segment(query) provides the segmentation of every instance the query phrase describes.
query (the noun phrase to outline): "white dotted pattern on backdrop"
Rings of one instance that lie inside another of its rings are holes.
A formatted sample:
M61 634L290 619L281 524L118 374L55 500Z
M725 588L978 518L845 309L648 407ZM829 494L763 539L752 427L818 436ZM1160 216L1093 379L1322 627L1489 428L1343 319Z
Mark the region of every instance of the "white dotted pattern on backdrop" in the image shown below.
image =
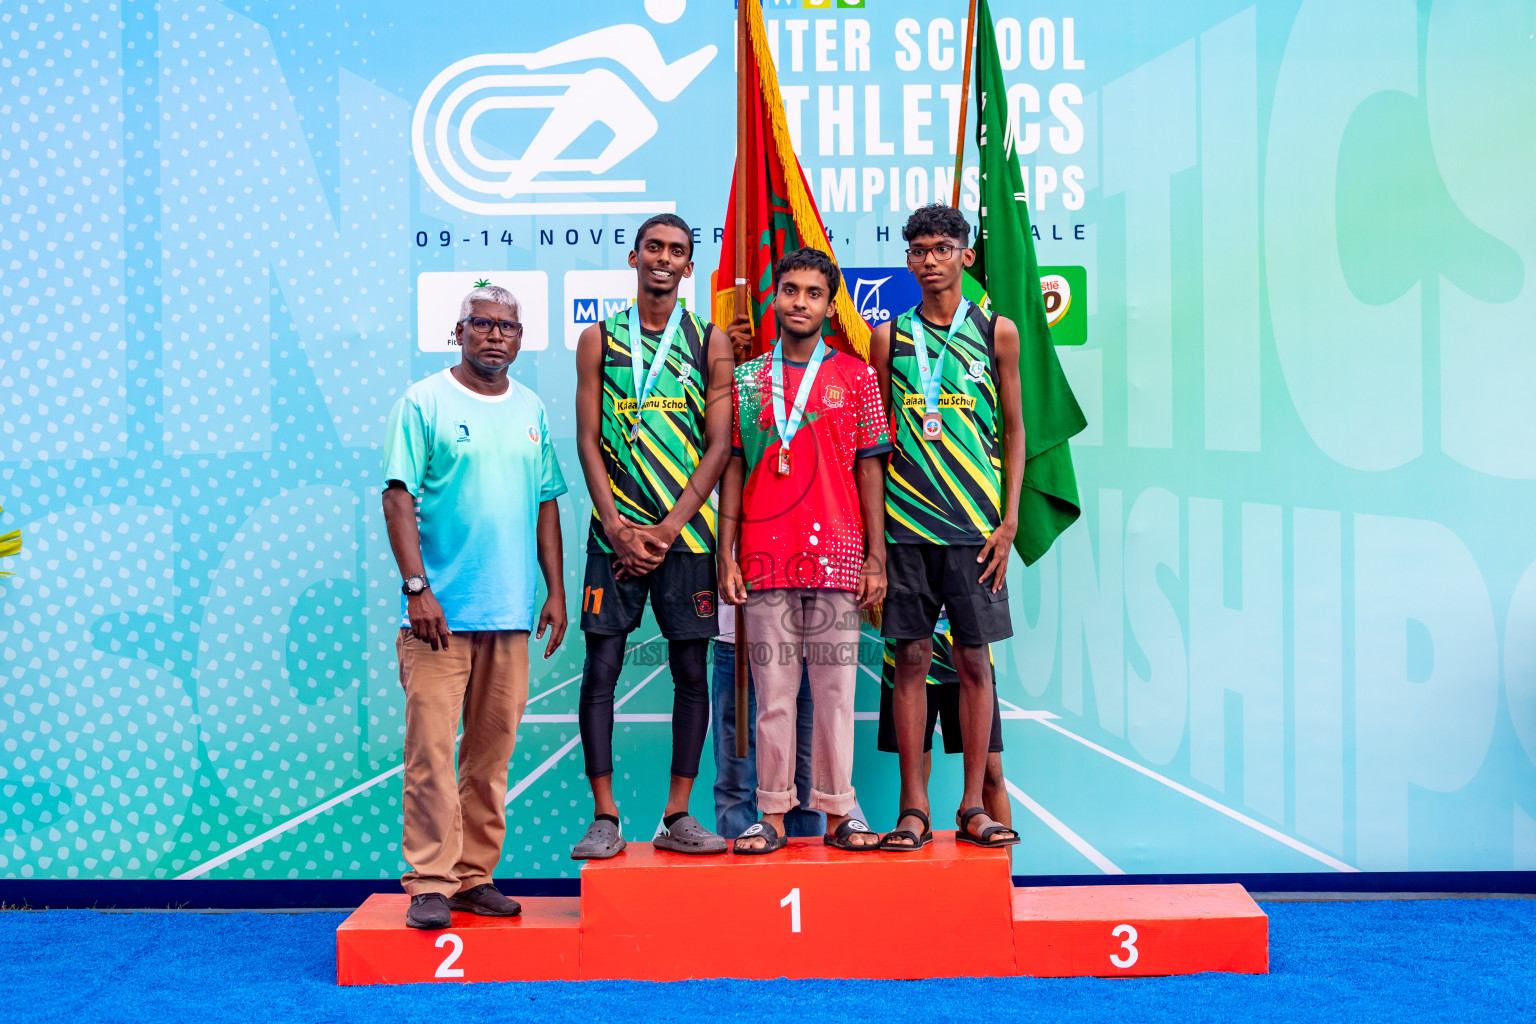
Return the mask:
M48 877L134 877L157 872L161 859L191 837L186 810L193 794L197 762L193 704L181 681L156 655L156 640L140 621L167 623L173 605L172 516L167 509L139 504L65 508L23 526L26 544L14 567L22 585L0 592L0 648L8 651L0 721L0 873ZM93 644L90 629L105 617L107 643Z
M340 213L334 215L268 32L253 22L214 4L166 3L161 24L161 123L165 413L165 443L173 453L267 450L272 414L270 351L272 286L280 287L343 447L375 445L390 407L409 373L409 104L344 71L340 73Z
M356 694L360 668L347 655L361 647L360 594L350 583L357 560L353 531L357 499L351 492L328 487L306 487L264 502L234 537L211 584L199 636L198 704L203 714L201 735L214 776L234 798L257 812L287 818L337 792L356 775ZM302 691L290 677L290 653L294 668L316 682ZM342 580L348 583L341 593L324 584Z
M124 450L125 361L124 176L119 14L115 3L20 4L0 12L0 167L0 306L0 458L76 458L122 454Z
M338 33L326 53L286 27L303 13L287 7L262 11L263 25L217 4L162 3L158 11L93 2L6 5L0 16L0 497L7 529L20 525L26 544L0 591L0 877L173 877L222 859L213 877L386 877L400 872L398 775L265 842L252 842L398 764L403 738L403 703L393 657L399 581L378 504L378 446L389 405L412 376L409 103L345 69L368 70L353 36ZM510 773L520 789L505 849L507 874L570 874L566 849L583 823L570 783L575 725L525 725ZM568 586L578 585L586 507L564 505ZM568 640L556 682L580 665ZM518 368L536 386L538 366Z

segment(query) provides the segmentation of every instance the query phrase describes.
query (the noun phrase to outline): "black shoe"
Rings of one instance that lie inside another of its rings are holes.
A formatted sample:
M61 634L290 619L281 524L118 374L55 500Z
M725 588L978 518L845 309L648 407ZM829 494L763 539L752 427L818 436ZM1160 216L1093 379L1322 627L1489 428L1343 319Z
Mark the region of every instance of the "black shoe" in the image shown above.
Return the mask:
M419 929L441 929L449 927L451 923L450 907L447 898L438 893L423 893L412 896L406 918L406 926Z
M491 883L484 883L458 893L447 899L448 908L455 910L468 912L483 916L502 917L514 917L520 915L521 907L518 902L505 896Z

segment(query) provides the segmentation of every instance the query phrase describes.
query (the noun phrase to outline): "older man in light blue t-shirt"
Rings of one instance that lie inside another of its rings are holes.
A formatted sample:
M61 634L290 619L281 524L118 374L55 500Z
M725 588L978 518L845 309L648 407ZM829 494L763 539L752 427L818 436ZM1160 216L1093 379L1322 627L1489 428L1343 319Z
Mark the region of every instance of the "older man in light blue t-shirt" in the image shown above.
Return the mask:
M516 916L521 907L492 884L506 829L504 805L508 765L529 688L528 635L533 628L538 569L549 592L538 616L537 637L550 632L545 658L561 644L567 624L557 497L568 490L549 436L544 404L534 392L507 376L523 337L516 297L501 287L474 288L463 301L456 329L462 361L411 386L391 411L384 442L383 503L390 541L403 578L402 616L397 649L406 709L402 855L411 868L402 881L412 899L405 923L416 928L447 928L452 909L490 916ZM454 746L462 723L456 772Z

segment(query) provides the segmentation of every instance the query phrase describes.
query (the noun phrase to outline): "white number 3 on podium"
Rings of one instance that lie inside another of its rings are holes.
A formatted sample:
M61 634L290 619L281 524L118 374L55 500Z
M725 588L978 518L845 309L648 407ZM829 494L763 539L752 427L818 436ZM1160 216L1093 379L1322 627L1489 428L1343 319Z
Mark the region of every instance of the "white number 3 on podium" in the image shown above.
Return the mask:
M1127 951L1127 955L1111 954L1110 959L1113 965L1122 969L1128 969L1136 963L1139 957L1139 952L1135 945L1138 938L1137 930L1129 924L1122 924L1113 929L1111 935L1116 938L1123 938L1121 945L1123 949Z

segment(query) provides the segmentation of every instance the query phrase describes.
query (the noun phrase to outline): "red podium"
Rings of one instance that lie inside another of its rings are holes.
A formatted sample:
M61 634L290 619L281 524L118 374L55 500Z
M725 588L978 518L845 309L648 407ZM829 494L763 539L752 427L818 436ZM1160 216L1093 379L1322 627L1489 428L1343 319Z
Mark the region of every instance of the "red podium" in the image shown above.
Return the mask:
M773 855L693 857L655 850L647 843L632 844L620 858L588 864L582 873L582 977L663 980L706 977L771 978L909 978L1015 974L1012 925L1007 898L1011 885L1008 853L955 843L947 832L923 850L912 853L853 853L827 848L819 838L792 838L788 848ZM910 932L898 925L903 918L912 920Z
M773 855L695 857L654 850L649 843L632 843L621 856L583 866L580 898L524 898L521 918L497 919L457 913L446 931L422 932L404 927L405 895L374 895L337 932L338 982L346 985L438 981L738 978L917 978L971 976L1167 975L1212 971L1267 973L1267 917L1239 885L1013 888L1008 852L955 843L952 832L940 832L932 845L917 853L853 853L826 848L818 839L792 839L788 848Z
M442 981L576 980L579 976L580 942L580 900L574 897L522 899L523 912L518 918L498 919L454 911L450 928L439 931L424 931L406 928L403 920L410 899L403 894L374 894L337 929L337 973L339 985L391 984Z
M1240 885L1146 885L1016 888L1013 895L1013 931L1019 973L1034 976L1155 976L1207 972L1268 973L1268 918Z

